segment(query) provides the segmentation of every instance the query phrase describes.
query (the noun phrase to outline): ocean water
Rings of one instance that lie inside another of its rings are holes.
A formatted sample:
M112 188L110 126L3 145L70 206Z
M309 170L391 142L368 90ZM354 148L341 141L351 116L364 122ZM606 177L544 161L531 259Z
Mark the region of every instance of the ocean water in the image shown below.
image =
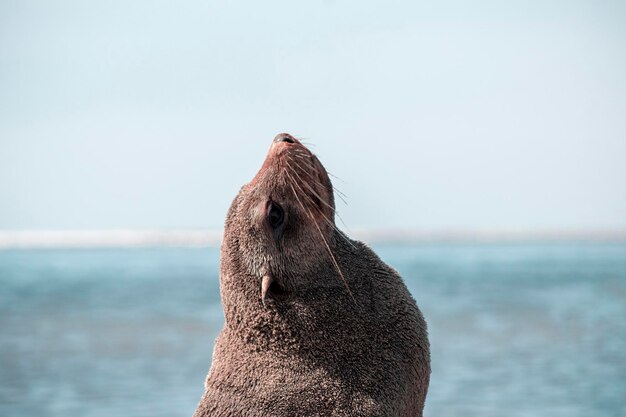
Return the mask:
M453 244L374 247L382 258L402 274L428 321L432 352L432 374L425 415L432 417L626 416L626 244L509 244ZM209 368L213 341L223 323L218 284L218 249L162 248L152 249L0 250L0 417L49 416L152 416L191 416L202 393L204 377Z

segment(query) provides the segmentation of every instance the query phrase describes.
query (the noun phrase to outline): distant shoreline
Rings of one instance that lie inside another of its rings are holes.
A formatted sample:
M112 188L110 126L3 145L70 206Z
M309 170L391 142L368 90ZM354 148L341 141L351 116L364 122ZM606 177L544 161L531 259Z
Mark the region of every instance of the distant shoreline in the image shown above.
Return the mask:
M17 231L0 230L0 249L91 248L130 248L153 247L217 247L221 244L222 231L198 230L64 230ZM408 244L431 243L513 243L536 242L569 242L626 243L626 230L607 231L603 230L547 230L543 231L483 230L437 231L413 230L354 230L347 234L352 237L370 244Z

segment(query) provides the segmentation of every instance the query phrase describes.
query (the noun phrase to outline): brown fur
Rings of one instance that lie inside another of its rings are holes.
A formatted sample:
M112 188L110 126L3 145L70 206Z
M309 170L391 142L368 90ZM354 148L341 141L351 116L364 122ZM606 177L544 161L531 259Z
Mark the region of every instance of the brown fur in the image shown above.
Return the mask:
M332 185L325 170L314 155L293 137L283 133L276 138L288 137L291 142L274 141L261 170L255 178L241 189L228 212L221 254L221 293L226 323L215 344L212 365L206 380L206 389L194 416L421 416L430 376L429 345L425 321L399 275L363 243L350 240L334 226L334 205ZM270 200L279 204L285 211L284 227L278 231L271 229L267 219L267 205ZM272 277L266 304L261 298L261 282L264 276Z

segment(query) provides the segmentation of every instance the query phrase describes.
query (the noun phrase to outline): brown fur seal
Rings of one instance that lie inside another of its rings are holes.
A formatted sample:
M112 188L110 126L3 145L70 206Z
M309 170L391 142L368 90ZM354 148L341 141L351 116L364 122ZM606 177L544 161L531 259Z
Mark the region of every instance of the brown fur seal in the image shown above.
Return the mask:
M347 238L334 224L334 201L332 184L320 161L298 140L287 134L280 134L274 139L264 164L253 180L241 189L228 211L221 251L221 294L226 323L215 343L212 365L206 380L206 390L193 417L252 416L421 416L428 387L430 371L429 345L425 321L399 275L364 244Z

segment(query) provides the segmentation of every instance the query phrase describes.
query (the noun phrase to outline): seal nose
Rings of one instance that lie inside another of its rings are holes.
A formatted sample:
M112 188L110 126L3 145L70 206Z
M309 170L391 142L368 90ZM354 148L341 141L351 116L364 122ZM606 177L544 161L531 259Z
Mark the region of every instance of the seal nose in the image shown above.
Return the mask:
M290 135L286 133L281 133L276 136L273 141L275 143L285 142L290 143L295 143L295 139Z

